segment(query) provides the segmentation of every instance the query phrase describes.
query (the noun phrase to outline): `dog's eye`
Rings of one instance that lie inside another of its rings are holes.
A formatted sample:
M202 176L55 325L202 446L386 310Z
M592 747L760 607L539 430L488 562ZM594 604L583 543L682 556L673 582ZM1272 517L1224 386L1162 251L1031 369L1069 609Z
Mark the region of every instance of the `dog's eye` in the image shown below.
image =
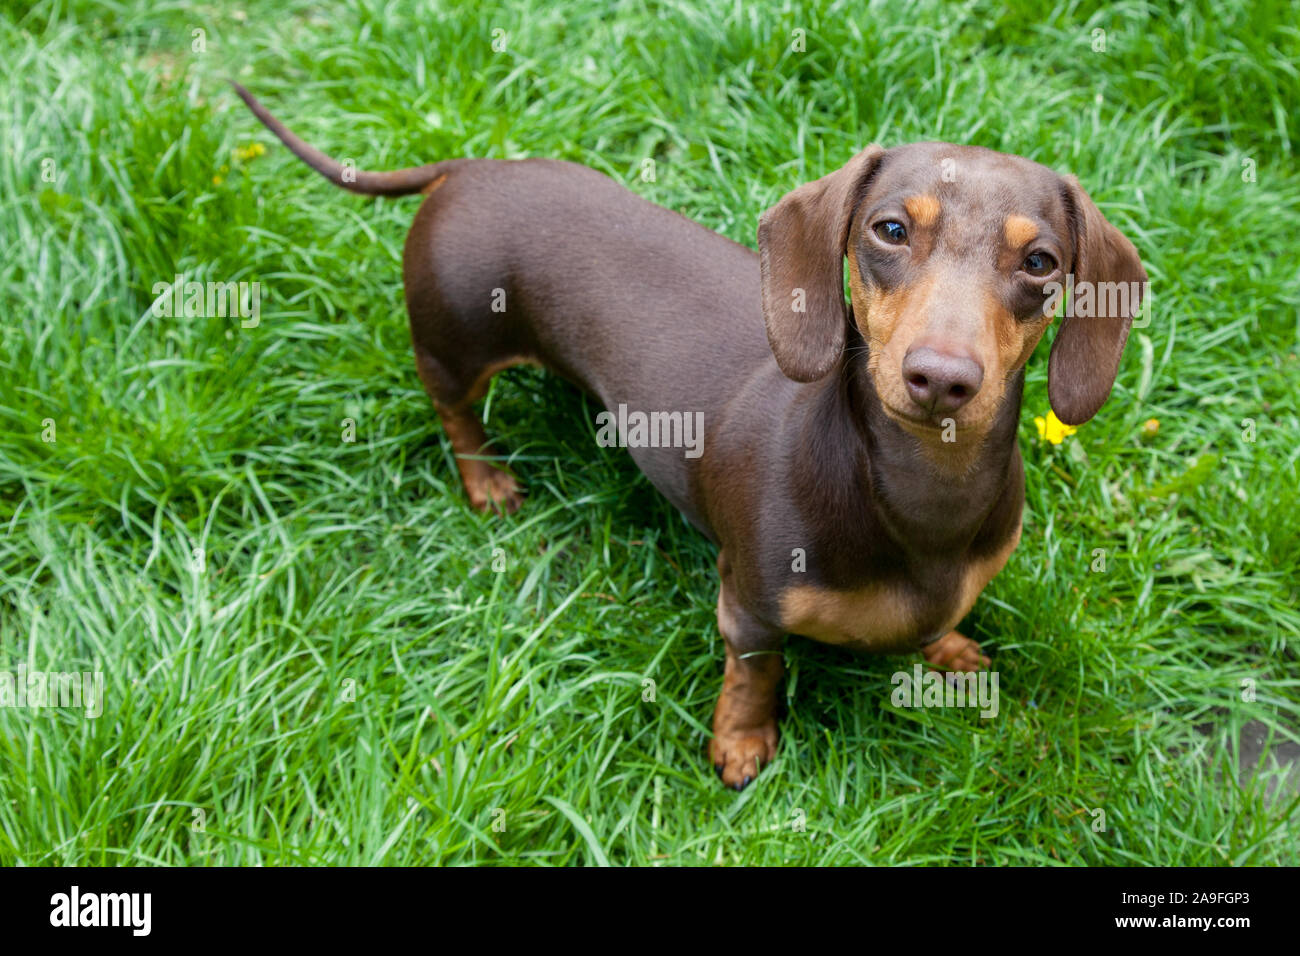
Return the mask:
M896 221L885 221L874 225L873 230L878 237L888 243L898 245L904 244L907 240L907 230L902 224Z
M1028 274L1037 277L1049 275L1056 269L1056 262L1049 254L1041 252L1035 252L1026 257L1021 267Z

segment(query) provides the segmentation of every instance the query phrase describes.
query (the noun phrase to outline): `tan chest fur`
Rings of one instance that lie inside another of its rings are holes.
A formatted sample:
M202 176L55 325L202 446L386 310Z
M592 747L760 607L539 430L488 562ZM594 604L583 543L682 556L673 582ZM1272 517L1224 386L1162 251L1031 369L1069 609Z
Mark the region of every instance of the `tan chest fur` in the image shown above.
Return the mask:
M847 591L832 590L816 586L796 586L786 591L781 598L782 626L789 632L829 643L877 653L904 653L917 650L922 640L936 636L932 633L919 633L918 615L909 596L895 586L873 584ZM960 584L946 604L942 634L953 629L973 606L979 594L1004 565L1020 539L1020 526L1002 550L982 560L972 561L964 569Z

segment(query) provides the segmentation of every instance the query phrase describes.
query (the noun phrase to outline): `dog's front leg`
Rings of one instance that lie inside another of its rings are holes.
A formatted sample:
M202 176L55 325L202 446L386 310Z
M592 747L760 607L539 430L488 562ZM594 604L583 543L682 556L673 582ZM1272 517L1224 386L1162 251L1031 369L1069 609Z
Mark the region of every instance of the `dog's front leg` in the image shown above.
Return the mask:
M776 755L778 736L776 717L778 687L783 671L781 648L784 633L763 623L748 612L735 600L728 577L724 572L718 600L718 624L726 646L726 658L723 686L716 705L713 723L714 737L710 746L710 757L724 784L742 790ZM719 557L719 568L724 569L726 559Z

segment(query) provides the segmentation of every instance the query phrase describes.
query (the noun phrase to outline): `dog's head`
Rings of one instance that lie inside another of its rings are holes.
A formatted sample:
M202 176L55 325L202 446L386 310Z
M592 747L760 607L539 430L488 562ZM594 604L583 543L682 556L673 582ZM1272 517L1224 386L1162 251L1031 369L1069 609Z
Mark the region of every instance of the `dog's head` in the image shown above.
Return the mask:
M1071 425L1091 419L1110 393L1129 329L1145 290L1146 274L1132 244L1105 219L1077 181L1023 158L974 147L924 143L893 148L868 147L837 171L793 191L762 216L758 230L764 314L771 348L782 371L797 382L816 381L841 365L850 318L843 291L843 262L848 258L852 317L867 345L872 381L885 413L913 434L930 434L947 419L980 432L994 420L1012 375L1026 364L1071 283L1081 306L1086 293L1092 306L1062 320L1049 360L1049 397L1059 419Z

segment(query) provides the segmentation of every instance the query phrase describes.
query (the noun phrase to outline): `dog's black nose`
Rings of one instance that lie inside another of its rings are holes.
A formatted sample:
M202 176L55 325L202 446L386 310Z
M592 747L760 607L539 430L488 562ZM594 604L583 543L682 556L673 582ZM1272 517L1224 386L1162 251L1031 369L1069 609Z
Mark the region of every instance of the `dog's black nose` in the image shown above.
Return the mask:
M954 412L968 402L980 389L983 376L983 367L971 357L946 354L929 347L921 347L909 351L903 359L902 372L906 388L913 401L928 413Z

